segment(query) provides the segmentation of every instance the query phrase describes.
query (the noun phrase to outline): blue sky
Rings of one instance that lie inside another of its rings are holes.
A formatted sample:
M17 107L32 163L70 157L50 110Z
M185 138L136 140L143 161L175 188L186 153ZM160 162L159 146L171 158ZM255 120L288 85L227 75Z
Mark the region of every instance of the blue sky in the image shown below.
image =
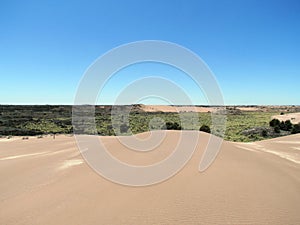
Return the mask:
M275 104L300 105L299 87L300 77L300 2L296 0L268 1L243 0L227 1L202 0L190 1L160 1L156 0L148 1L17 1L1 0L0 5L0 104L72 104L80 80L88 66L107 51L120 45L139 40L161 40L173 42L188 48L200 56L214 73L222 91L226 104ZM151 65L147 65L128 69L127 75L135 74L128 79L118 76L110 81L99 100L98 104L113 104L115 93L129 82L151 72ZM162 66L152 65L153 74L162 75L175 82L179 82L195 101L195 104L207 104L202 92L196 91L188 79L182 81L177 79L179 73L172 69L167 70ZM154 99L151 103L159 103Z

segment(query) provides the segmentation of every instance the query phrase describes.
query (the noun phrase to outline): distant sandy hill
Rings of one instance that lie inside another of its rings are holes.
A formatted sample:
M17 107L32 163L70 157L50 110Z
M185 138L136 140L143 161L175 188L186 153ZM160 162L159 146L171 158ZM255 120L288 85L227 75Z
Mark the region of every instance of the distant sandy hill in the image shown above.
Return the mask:
M184 105L152 105L136 104L132 106L134 110L138 111L153 112L200 112L204 113L213 112L220 110L226 109L230 111L235 111L256 112L267 112L271 111L292 112L299 112L300 110L300 106L271 106L273 105L267 106L253 106L249 105L249 106L245 105L227 106L208 106L190 105L192 106ZM104 106L99 106L102 107L106 107Z
M203 173L198 172L198 165L210 135L202 132L195 153L183 170L172 178L162 183L152 186L137 188L118 185L110 182L95 173L82 158L77 149L74 138L61 135L53 139L49 137L38 139L33 137L28 140L15 139L10 141L0 142L0 212L1 224L9 225L16 224L32 225L39 224L49 225L68 224L139 224L203 224L207 225L214 224L300 224L300 153L300 134L248 144L242 143L223 142L220 153L210 168ZM155 131L167 134L164 142L155 150L145 153L130 151L120 144L117 137L99 137L114 156L123 161L133 164L141 164L157 162L168 156L179 139L181 131ZM144 133L137 136L142 139L148 137L150 133Z

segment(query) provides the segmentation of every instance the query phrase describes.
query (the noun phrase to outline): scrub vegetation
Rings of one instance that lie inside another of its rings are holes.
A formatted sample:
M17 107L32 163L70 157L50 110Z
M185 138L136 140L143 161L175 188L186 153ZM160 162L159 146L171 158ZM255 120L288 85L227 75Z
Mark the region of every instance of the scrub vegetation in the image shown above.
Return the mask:
M125 110L131 111L129 116L120 114L111 115L112 106L97 106L95 112L96 130L86 130L85 126L81 126L78 122L73 130L72 121L72 106L56 106L46 105L40 106L0 105L0 136L22 136L56 134L72 134L73 132L87 134L96 134L104 136L121 135L129 135L154 130L168 129L171 130L199 130L210 133L218 134L218 129L211 126L211 113L200 113L186 112L181 114L170 112L146 112L139 109L138 105L130 106L117 106L121 112ZM226 129L224 139L231 141L247 142L261 140L300 132L300 124L293 125L289 121L281 122L277 120L271 120L271 116L281 114L280 110L260 111L254 111L252 112L228 109L227 114Z

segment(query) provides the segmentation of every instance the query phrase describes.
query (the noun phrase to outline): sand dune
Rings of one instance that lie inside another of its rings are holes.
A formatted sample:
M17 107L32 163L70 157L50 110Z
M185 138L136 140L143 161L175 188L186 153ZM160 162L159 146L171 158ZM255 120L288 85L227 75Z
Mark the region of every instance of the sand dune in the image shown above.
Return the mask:
M215 107L208 107L190 106L181 106L163 105L141 105L141 109L144 111L149 112L210 112L215 111L219 108Z
M0 224L8 225L13 224L56 224L140 224L236 224L300 224L300 141L300 135L294 135L253 143L239 143L223 142L221 151L217 158L210 168L202 173L198 172L199 162L209 138L208 134L202 133L195 153L189 163L176 175L170 179L159 184L146 187L131 187L115 184L103 178L93 171L83 160L77 149L74 137L59 136L54 140L50 136L42 139L32 138L25 140L16 139L9 142L0 142ZM132 164L147 163L152 163L163 159L171 153L172 149L168 147L177 142L181 132L167 131L164 142L156 150L144 153L126 150L115 137L102 137L103 142L115 157ZM139 138L146 138L148 134L141 134Z
M274 118L279 120L282 121L290 120L293 124L297 124L300 123L300 113L287 113L289 114L277 115L272 117L274 120Z
M225 108L223 107L215 107L209 106L211 107L197 106L183 106L163 105L140 105L141 109L142 110L148 112L175 112L173 113L180 112L193 112L204 113L215 112L219 110L223 110ZM242 107L237 107L235 106L231 108L233 108L243 111L265 111L267 110L263 107L256 107L252 106Z

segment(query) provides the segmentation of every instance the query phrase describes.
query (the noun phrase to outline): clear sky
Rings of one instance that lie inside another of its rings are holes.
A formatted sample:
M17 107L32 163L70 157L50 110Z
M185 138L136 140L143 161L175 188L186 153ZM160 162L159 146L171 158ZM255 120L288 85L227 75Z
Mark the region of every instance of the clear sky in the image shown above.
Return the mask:
M300 105L300 0L258 0L226 0L222 1L206 0L169 1L165 0L107 1L29 1L1 0L0 7L0 104L72 104L77 87L85 71L92 62L107 51L125 43L142 40L161 40L173 42L188 48L200 56L214 73L222 91L226 104L279 104ZM115 90L121 88L120 84L126 85L126 79L112 79L98 104L112 104ZM171 69L164 72L164 68L153 64L153 76L162 73L167 78L176 82L176 71ZM137 78L146 70L149 76L152 67L148 65L131 69L127 73L135 74L131 78ZM192 84L187 80L179 82L188 90L193 90ZM202 94L191 92L192 98ZM196 104L208 104L204 99Z

